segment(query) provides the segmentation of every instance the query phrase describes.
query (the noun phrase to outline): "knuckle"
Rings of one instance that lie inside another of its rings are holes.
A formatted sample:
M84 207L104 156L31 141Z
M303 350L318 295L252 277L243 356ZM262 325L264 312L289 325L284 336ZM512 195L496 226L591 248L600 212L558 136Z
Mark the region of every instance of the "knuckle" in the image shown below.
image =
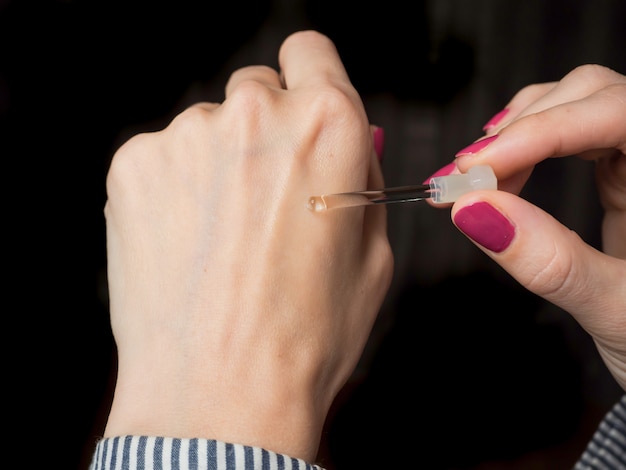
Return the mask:
M563 83L578 82L598 87L599 86L605 86L616 81L619 75L613 70L605 66L597 64L585 64L576 67L566 75L565 75L561 81Z
M166 129L166 132L173 134L177 136L188 137L195 135L200 130L206 127L208 124L210 113L199 104L188 107L174 118L170 124Z
M234 107L238 109L243 109L248 110L245 112L253 112L261 108L268 100L273 93L270 88L258 81L253 79L246 79L238 82L231 91L228 98L224 103L229 107Z
M337 119L341 121L345 119L353 119L355 108L353 104L352 97L345 91L337 87L324 87L317 93L312 101L311 106L314 112L324 115L330 118Z
M144 157L148 152L145 151L145 144L148 138L147 134L137 134L124 143L117 151L113 157L109 166L106 178L106 185L109 196L113 195L118 191L125 187L133 187L135 182L142 174L143 161ZM144 149L143 151L135 152L134 148Z

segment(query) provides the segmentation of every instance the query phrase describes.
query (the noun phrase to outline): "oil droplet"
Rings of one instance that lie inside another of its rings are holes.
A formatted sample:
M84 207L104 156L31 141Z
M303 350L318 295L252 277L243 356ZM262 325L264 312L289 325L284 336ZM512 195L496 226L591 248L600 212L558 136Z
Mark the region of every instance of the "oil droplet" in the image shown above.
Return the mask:
M307 203L307 208L312 211L317 212L322 211L327 209L327 207L322 197L320 196L313 196L311 197L310 197Z

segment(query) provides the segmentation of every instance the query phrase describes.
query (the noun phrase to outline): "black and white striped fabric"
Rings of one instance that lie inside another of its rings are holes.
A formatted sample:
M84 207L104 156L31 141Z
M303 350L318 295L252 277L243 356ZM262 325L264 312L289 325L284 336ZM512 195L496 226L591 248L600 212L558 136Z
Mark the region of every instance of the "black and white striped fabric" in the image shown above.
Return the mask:
M140 436L120 436L100 440L97 444L89 470L324 470L322 467L310 464L302 460L271 452L261 448L204 439L187 439ZM605 416L581 457L573 470L626 470L626 394Z
M141 436L121 436L99 440L89 470L261 470L323 470L321 467L309 464L304 461L271 452L261 448L204 439L187 439Z
M603 419L588 445L583 454L575 466L573 470L626 470L626 394L618 401Z

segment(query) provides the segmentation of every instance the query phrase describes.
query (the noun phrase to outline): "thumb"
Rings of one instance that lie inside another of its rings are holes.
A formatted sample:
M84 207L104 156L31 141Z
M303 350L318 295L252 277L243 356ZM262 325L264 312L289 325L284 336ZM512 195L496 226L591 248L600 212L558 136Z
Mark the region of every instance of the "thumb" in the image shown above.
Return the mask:
M599 342L607 348L625 353L623 339L626 335L626 261L609 256L588 245L573 231L563 225L546 212L513 194L501 191L476 191L459 198L453 206L451 214L454 224L482 250L527 289L567 311Z

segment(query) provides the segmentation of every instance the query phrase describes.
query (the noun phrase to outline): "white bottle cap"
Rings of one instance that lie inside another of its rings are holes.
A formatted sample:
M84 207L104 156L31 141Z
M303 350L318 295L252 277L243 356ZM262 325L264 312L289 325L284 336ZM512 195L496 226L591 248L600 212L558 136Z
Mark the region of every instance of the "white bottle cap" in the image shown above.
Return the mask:
M493 190L497 189L497 180L492 168L487 165L477 165L469 169L467 173L442 176L433 178L429 181L431 198L434 203L450 203L456 201L458 197L471 191L485 189Z

